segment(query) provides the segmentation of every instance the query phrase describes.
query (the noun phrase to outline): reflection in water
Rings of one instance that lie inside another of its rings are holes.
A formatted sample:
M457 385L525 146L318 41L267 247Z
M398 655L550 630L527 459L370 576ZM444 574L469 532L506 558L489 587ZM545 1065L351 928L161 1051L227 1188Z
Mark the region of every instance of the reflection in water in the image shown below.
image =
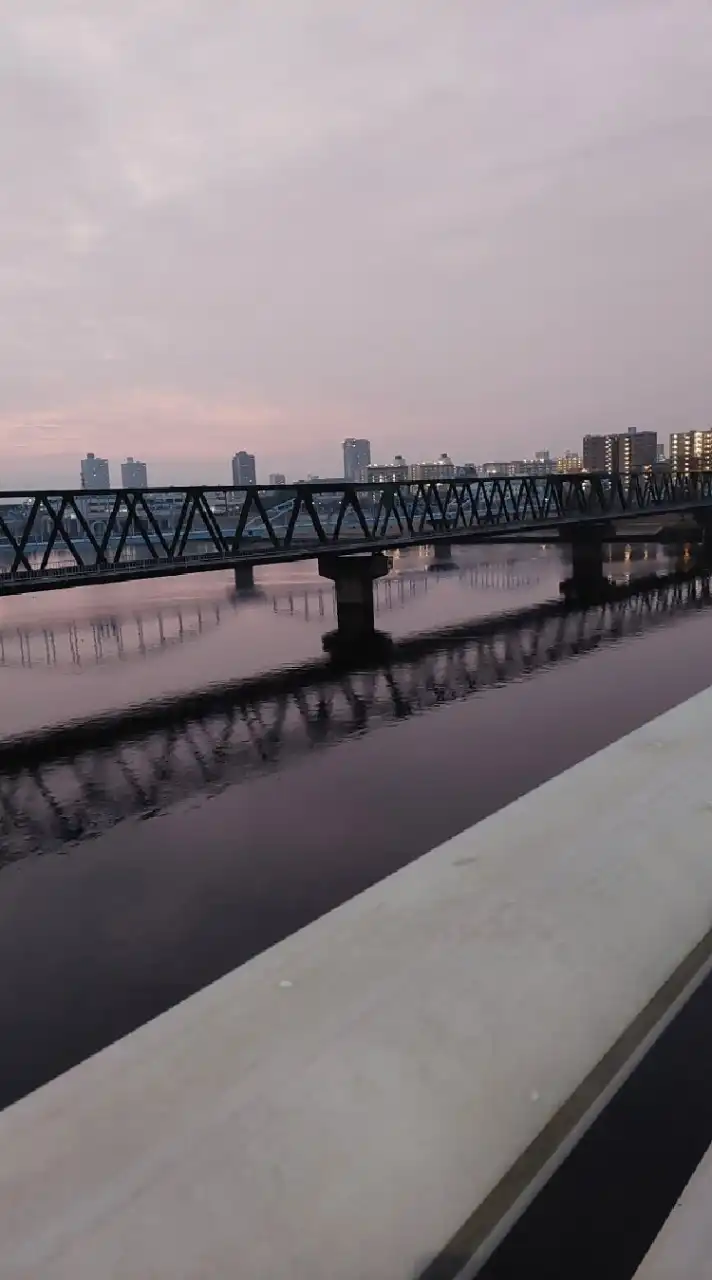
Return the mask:
M299 587L261 588L255 590L222 592L211 598L149 606L129 614L113 612L60 622L0 628L0 666L69 666L100 665L117 659L123 662L167 652L170 648L198 639L249 604L270 608L276 613L306 620L336 616L334 585L307 584ZM379 616L406 607L417 599L438 589L438 577L421 570L401 572L374 585L375 611ZM538 577L531 567L504 562L484 563L459 569L453 577L463 588L509 590L537 584Z
M95 836L126 818L151 816L194 795L212 794L259 771L272 770L308 751L474 694L490 686L509 683L595 650L602 645L710 607L710 577L681 576L644 583L590 609L575 609L555 602L470 624L412 637L395 645L386 664L367 670L339 672L322 661L154 704L144 708L0 743L0 834L3 863Z

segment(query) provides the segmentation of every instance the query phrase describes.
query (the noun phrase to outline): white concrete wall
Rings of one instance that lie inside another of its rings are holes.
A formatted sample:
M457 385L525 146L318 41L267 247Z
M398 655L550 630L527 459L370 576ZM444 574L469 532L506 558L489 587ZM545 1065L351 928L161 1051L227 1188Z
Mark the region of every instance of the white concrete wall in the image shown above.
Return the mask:
M666 715L439 848L0 1115L0 1277L51 1280L221 1280L410 1280L438 1252L708 930L712 919L710 756L712 749L712 691ZM557 733L554 717L540 732Z

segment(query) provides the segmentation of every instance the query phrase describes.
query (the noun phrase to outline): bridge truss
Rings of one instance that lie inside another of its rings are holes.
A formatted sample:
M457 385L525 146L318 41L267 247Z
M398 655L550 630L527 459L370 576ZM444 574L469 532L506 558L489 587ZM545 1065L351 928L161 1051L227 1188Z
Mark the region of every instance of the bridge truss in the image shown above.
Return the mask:
M337 554L414 545L455 537L483 538L657 514L712 509L712 471L682 475L656 472L640 475L558 475L539 477L454 478L445 482L421 482L363 486L322 482L296 485L285 493L256 487L124 490L0 494L0 556L6 561L0 576L0 592L151 575L305 558L330 550Z

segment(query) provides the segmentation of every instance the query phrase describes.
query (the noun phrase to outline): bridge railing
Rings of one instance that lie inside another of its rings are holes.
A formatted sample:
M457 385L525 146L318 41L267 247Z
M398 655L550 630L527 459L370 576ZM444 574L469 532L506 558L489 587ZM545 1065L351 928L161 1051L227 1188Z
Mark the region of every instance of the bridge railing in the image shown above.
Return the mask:
M277 560L328 551L351 553L366 549L411 545L443 538L489 536L518 529L548 529L659 512L712 510L712 471L680 476L666 471L635 475L568 475L472 478L456 476L444 482L414 482L364 486L332 482L294 485L284 493L255 486L217 490L212 485L173 490L110 490L0 494L0 554L6 562L2 577L110 573L133 568L136 572L173 565ZM191 550L198 542L208 549L198 552ZM56 564L61 555L68 563Z

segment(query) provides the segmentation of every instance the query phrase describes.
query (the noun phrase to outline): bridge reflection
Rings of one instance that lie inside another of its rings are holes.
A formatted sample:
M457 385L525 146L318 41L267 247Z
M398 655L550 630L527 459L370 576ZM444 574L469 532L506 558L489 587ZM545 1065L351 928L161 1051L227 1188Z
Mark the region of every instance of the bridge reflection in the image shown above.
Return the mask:
M83 722L0 744L0 866L40 851L49 852L95 836L128 818L147 818L201 793L216 793L261 771L276 770L310 751L367 732L384 723L427 712L453 700L468 698L489 687L522 679L635 633L698 614L712 603L709 577L680 575L619 589L612 600L584 610L553 603L490 618L485 622L412 637L395 645L386 664L363 670L336 670L326 660L207 690L90 722Z
M215 629L247 605L271 607L275 613L308 620L336 616L334 586L317 583L293 587L267 587L243 592L237 591L177 604L156 605L124 615L115 612L49 624L0 627L0 666L67 666L78 668L159 655L175 647L195 640ZM423 595L437 589L439 579L422 570L403 571L374 584L375 612L380 615L405 607ZM539 580L534 568L497 561L463 568L450 576L464 586L479 589L514 590L536 584Z

